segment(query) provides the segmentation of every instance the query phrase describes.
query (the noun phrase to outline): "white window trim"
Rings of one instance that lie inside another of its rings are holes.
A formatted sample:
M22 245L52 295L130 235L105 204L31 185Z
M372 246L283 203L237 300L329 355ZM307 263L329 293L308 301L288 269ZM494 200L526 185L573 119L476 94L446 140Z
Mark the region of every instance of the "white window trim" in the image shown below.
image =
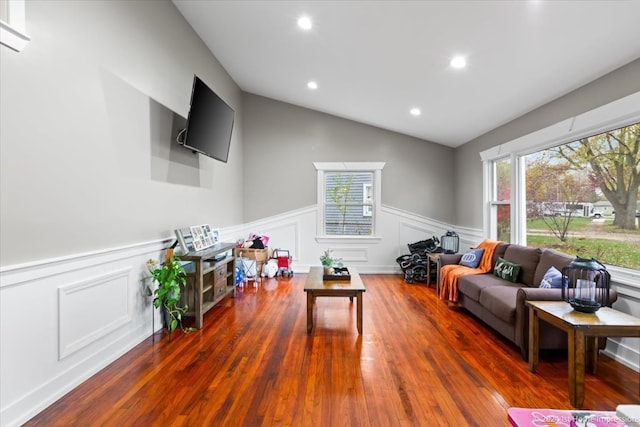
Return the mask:
M316 241L323 242L339 240L344 242L353 241L380 240L380 237L376 236L377 229L376 224L381 211L380 207L381 201L381 178L382 170L385 166L385 162L314 162L313 164L317 171L317 200ZM352 171L373 172L374 189L372 210L373 214L372 236L344 236L326 235L324 228L324 216L322 207L326 196L324 186L326 172L340 172L343 171Z
M483 199L485 203L485 208L483 214L483 232L488 236L495 238L495 226L492 222L491 200L494 181L492 166L493 162L511 156L511 173L512 185L511 198L512 210L511 239L512 243L526 245L526 208L526 193L524 179L520 179L525 174L524 156L549 148L575 141L581 138L594 135L640 122L640 91L618 100L510 141L480 152L480 156L483 163ZM633 280L640 276L637 270L611 266L623 280Z
M18 52L22 50L30 40L30 37L26 35L26 9L25 0L0 0L0 7L6 8L8 16L8 21L0 20L0 43Z
M514 215L513 194L516 189L513 184L514 182L514 168L511 167L510 172L511 188L510 190L512 195L510 200L497 200L496 196L497 194L497 176L494 164L499 161L509 159L511 166L514 161L514 156L507 156L503 155L493 160L483 162L483 195L486 207L486 211L483 217L483 224L485 235L494 240L498 239L497 220L497 207L501 205L510 205L510 229L511 227L510 241L514 241Z
M610 130L630 125L640 121L640 91L618 100L539 130L480 152L481 160L486 161L496 160L511 155L524 156L545 149L572 142L584 137L592 136Z

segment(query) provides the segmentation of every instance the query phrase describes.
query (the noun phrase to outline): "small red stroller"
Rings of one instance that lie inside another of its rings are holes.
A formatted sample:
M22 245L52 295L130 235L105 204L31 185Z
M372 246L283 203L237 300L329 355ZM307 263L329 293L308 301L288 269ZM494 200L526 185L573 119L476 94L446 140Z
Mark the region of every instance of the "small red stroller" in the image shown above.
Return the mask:
M280 275L283 277L290 277L294 274L291 268L290 269L292 258L288 250L278 249L273 250L273 258L277 259L278 270L276 276Z

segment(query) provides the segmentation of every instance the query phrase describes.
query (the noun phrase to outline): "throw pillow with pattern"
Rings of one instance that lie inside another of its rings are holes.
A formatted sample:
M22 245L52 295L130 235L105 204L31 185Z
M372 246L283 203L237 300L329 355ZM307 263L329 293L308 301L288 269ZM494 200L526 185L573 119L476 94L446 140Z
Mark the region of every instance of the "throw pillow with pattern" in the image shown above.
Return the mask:
M485 249L471 249L465 253L460 260L459 264L472 268L477 268L480 262Z
M552 266L547 270L547 271L542 279L539 288L562 288L562 274L559 270Z
M499 257L496 263L494 270L494 274L502 279L507 280L515 284L517 281L521 266L518 264L513 263L505 260L501 257Z

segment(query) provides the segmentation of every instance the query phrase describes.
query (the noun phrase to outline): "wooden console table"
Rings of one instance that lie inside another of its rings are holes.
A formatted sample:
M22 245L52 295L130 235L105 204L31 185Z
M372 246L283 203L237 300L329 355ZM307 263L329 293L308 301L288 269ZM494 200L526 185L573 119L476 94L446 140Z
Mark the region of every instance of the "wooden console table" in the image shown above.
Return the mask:
M235 257L231 255L217 261L215 257L228 251L232 251L235 246L235 243L218 243L211 247L200 251L192 251L177 257L183 261L192 261L184 266L187 273L187 286L183 293L181 302L188 305L187 316L195 316L195 328L202 328L203 320L203 315L227 295L232 294L235 298Z
M590 373L595 373L598 353L597 337L619 336L624 337L640 337L640 319L605 306L592 314L577 312L567 303L563 301L528 301L529 313L529 371L535 372L538 362L539 338L539 318L566 332L568 336L568 377L570 402L576 408L583 406L585 389L585 369Z
M366 290L358 273L354 268L348 267L351 277L349 281L341 280L323 280L323 267L311 267L306 280L304 290L307 294L307 333L311 333L313 326L313 309L316 297L349 297L351 302L355 296L357 299L357 331L362 334L363 301L363 293Z

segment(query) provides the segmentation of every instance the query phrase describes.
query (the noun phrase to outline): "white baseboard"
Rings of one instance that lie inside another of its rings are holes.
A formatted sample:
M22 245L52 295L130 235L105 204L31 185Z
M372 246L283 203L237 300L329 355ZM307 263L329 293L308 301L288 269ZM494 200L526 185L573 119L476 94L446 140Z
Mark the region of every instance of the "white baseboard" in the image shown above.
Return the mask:
M640 349L636 347L635 348L624 344L620 338L608 337L606 347L603 351L604 354L611 358L635 371L640 373Z

